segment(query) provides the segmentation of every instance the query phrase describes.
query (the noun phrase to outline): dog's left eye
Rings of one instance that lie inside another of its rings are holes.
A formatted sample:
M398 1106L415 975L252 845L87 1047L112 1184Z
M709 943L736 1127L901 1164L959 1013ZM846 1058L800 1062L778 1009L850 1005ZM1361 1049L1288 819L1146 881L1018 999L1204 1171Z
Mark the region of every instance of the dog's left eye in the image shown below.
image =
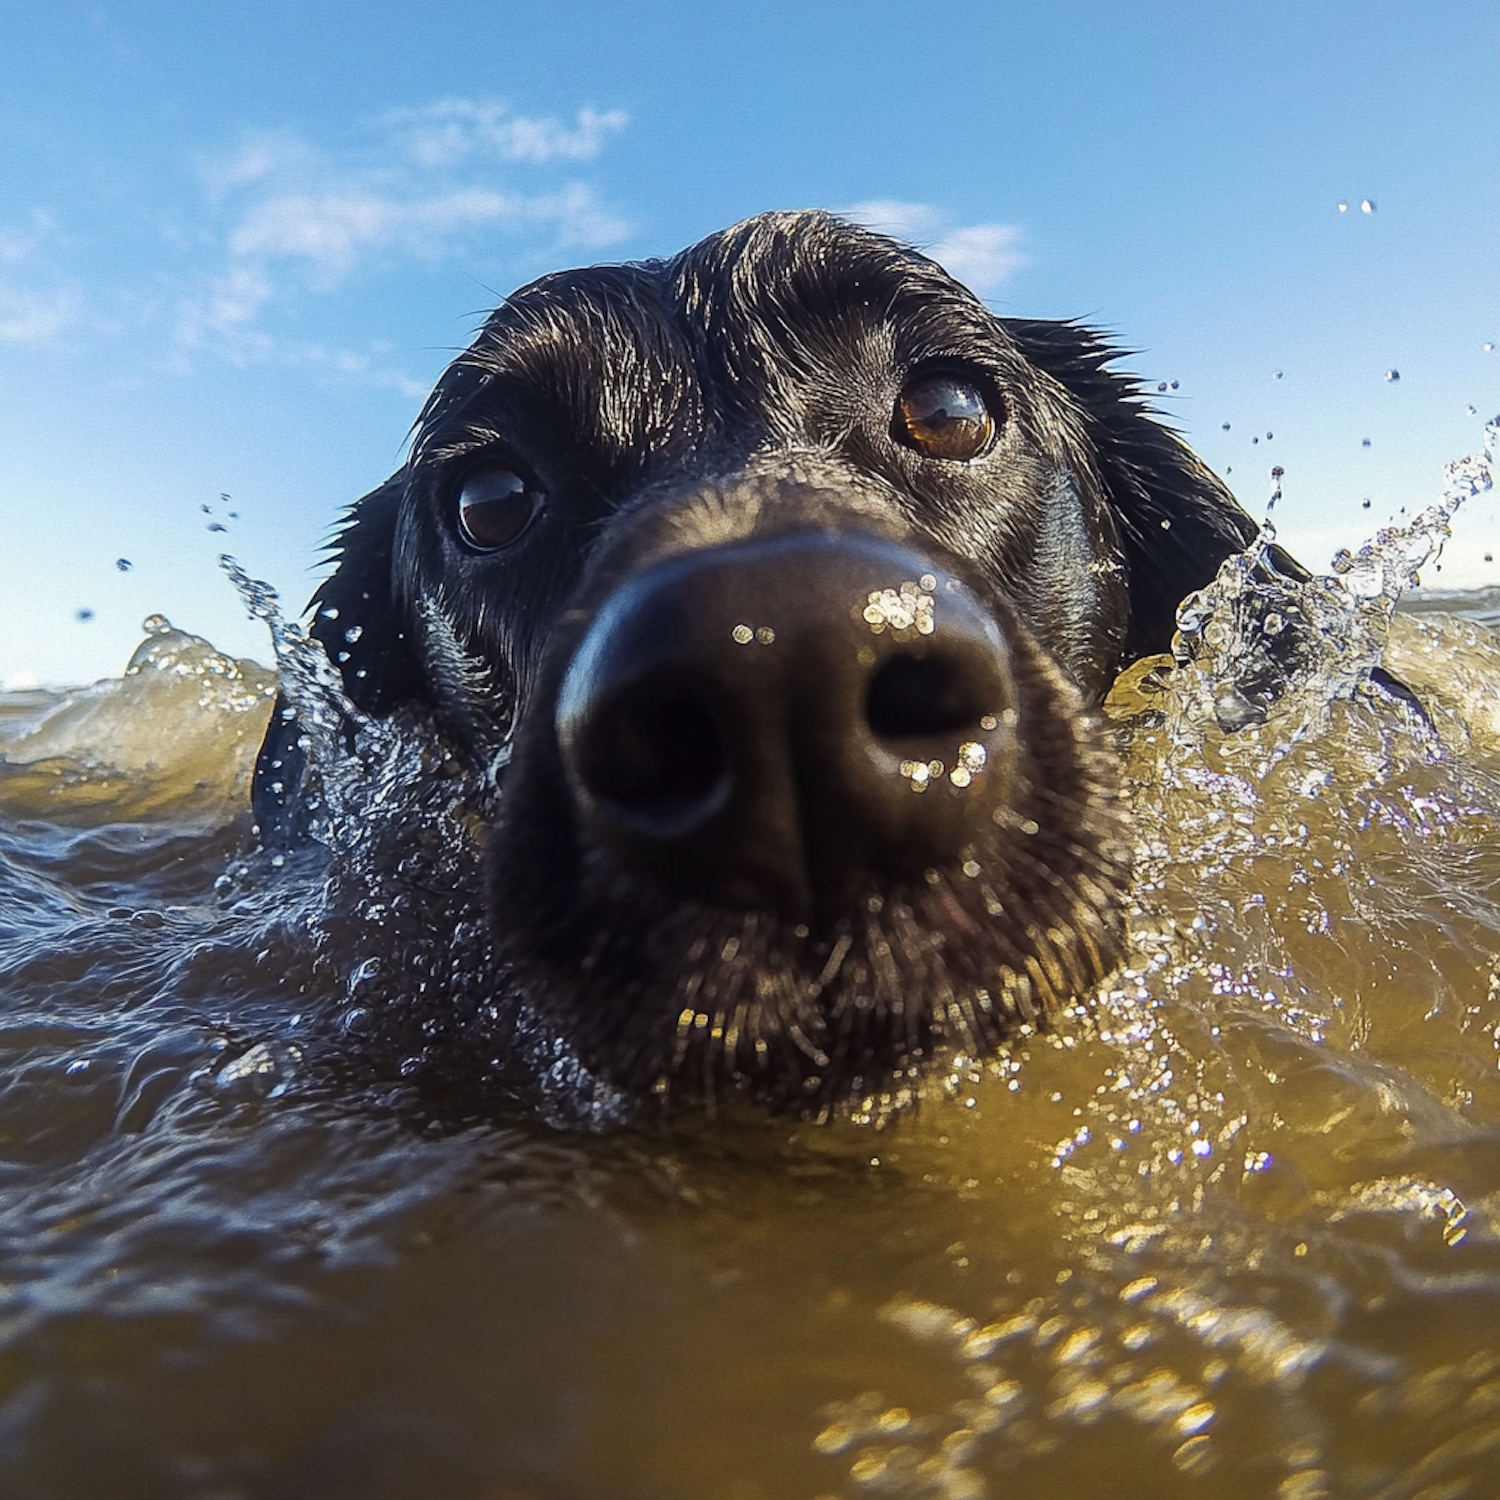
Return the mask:
M928 457L964 461L978 457L991 446L997 425L981 388L959 374L941 373L919 376L909 381L899 394L893 424L893 437Z
M457 499L457 525L463 541L475 551L489 552L506 547L519 538L541 508L542 494L513 470L500 465L474 471L464 479Z

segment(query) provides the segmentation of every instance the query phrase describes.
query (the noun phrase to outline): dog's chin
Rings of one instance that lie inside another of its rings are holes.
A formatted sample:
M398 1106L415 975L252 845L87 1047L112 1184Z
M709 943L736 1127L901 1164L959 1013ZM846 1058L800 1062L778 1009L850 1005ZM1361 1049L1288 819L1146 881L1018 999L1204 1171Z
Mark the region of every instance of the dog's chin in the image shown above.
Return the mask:
M515 866L492 865L491 884L504 956L529 1003L559 1028L582 1063L612 1084L669 1112L744 1095L773 1110L817 1117L885 1111L916 1100L940 1059L958 1053L985 1057L1097 987L1119 960L1129 868L1111 796L1103 779L1088 775L1045 820L1014 815L956 868L928 870L917 880L875 889L819 932L769 911L739 911L676 900L589 857L574 882L542 896L532 885L526 922L516 923Z

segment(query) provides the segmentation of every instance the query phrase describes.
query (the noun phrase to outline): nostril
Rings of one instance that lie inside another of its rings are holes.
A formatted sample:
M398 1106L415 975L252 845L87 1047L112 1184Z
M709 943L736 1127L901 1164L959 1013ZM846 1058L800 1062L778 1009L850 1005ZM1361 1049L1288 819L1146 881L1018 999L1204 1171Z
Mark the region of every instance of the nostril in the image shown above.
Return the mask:
M594 799L645 832L664 837L676 836L715 814L727 800L730 778L729 759L720 727L706 705L683 689L643 684L598 709L577 747L576 767L581 782Z
M983 714L994 711L996 703L980 700L980 684L966 665L942 655L902 655L891 657L874 673L868 685L865 713L868 726L877 738L904 739L975 728Z

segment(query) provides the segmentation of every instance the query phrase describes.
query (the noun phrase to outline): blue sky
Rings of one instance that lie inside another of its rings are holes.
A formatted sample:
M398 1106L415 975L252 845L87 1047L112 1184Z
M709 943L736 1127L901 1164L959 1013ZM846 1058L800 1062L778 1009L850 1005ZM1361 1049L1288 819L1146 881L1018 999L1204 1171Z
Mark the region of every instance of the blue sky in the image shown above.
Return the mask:
M1286 468L1281 532L1310 564L1440 492L1442 461L1470 452L1500 399L1499 271L1500 14L1492 3L1005 3L605 3L104 3L0 3L0 687L117 674L154 610L240 654L268 654L214 561L226 549L301 608L322 541L341 506L391 472L424 392L488 307L525 279L564 265L668 253L723 225L772 206L856 208L928 247L1004 314L1083 317L1113 330L1198 449L1259 514L1273 463ZM1481 500L1430 583L1500 583L1500 525Z

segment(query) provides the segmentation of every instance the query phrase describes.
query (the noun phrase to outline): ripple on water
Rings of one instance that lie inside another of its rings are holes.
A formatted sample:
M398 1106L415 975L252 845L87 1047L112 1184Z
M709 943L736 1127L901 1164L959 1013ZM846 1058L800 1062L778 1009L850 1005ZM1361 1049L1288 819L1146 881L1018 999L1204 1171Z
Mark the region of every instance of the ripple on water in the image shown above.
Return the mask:
M345 703L327 660L243 573L235 579L274 635L281 677L321 772L315 848L275 866L253 850L243 810L247 773L275 692L271 676L155 621L125 678L74 693L7 695L0 718L0 1489L48 1495L717 1495L1425 1497L1500 1493L1500 640L1484 619L1394 613L1395 602L1488 469L1479 457L1454 471L1444 503L1304 582L1279 566L1269 534L1184 607L1176 652L1126 673L1109 704L1136 824L1139 864L1130 958L1096 1001L1000 1058L956 1058L914 1119L822 1130L738 1117L664 1133L593 1130L622 1111L497 982L476 890L478 841L502 768L466 773L426 725L367 723ZM1422 699L1419 713L1371 674L1381 664Z

